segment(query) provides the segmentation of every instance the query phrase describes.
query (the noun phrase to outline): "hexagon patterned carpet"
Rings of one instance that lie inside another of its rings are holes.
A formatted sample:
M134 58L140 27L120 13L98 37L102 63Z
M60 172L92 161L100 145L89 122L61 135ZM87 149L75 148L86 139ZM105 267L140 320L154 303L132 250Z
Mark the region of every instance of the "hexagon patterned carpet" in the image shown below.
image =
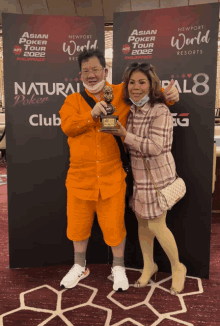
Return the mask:
M220 229L220 215L213 216L212 222L210 280L202 280L198 278L187 276L184 291L178 296L173 296L168 292L171 285L171 275L159 272L156 280L151 280L147 287L139 289L135 289L132 285L140 274L139 270L128 268L127 273L130 284L128 291L122 292L116 292L112 290L112 282L108 277L110 273L110 265L90 264L90 275L79 283L77 287L70 290L60 289L59 282L71 266L59 266L36 268L8 269L8 234L6 185L7 179L6 166L1 164L0 169L0 279L0 326L15 326L19 325L30 326L94 326L178 326L220 326L220 247L219 243Z

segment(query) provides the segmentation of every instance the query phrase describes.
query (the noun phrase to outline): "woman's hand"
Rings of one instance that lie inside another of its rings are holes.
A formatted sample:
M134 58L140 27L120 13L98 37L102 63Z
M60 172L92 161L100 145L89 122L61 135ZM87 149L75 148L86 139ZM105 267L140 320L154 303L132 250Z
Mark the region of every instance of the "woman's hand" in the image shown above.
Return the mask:
M126 137L127 132L126 130L118 120L117 123L118 127L119 125L118 130L103 130L102 132L111 134L122 137Z
M164 95L167 102L170 101L178 102L179 100L179 93L177 89L174 85L174 80L172 79L169 84L164 90L163 95Z

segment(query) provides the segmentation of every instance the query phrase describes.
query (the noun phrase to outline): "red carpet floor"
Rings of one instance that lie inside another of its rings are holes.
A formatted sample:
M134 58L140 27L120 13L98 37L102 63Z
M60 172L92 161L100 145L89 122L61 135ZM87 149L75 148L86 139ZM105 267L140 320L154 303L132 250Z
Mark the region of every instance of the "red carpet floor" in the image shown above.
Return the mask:
M171 284L170 274L158 273L156 282L152 281L146 288L136 289L131 285L128 291L121 293L115 293L112 289L112 282L107 278L110 273L110 265L89 265L91 274L72 290L62 290L59 286L59 282L71 266L59 266L43 268L9 269L8 238L7 205L6 164L0 164L0 326L15 326L19 325L30 326L73 326L122 326L131 326L135 325L142 326L180 326L184 325L205 326L220 326L220 214L212 217L210 280L202 280L187 276L185 288L182 294L177 297L171 296L168 290ZM130 284L134 282L140 274L139 270L126 269Z

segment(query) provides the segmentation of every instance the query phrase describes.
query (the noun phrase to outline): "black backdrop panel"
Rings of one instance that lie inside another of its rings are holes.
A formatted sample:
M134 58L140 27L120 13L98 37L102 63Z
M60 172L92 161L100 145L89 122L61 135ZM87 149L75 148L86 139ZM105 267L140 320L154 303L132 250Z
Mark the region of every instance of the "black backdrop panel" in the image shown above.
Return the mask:
M3 14L4 74L6 105L7 154L8 172L8 202L10 267L44 266L54 264L73 263L73 246L66 236L66 197L65 180L69 162L69 154L66 137L61 130L60 125L59 111L67 95L80 90L83 85L79 81L77 55L85 48L98 48L104 51L104 21L102 17L75 17ZM95 221L88 249L90 262L97 261L97 252L91 248L96 248L99 238L99 262L107 263L108 257L108 248L104 243L100 229Z
M114 13L114 35L113 84L121 82L124 70L132 61L149 62L154 65L164 88L173 77L180 94L180 101L169 108L174 118L174 138L172 151L176 162L177 172L185 180L187 188L186 196L168 213L167 222L176 239L179 250L181 261L187 266L189 274L209 278L210 242L212 187L213 151L214 131L214 118L216 83L217 50L219 15L219 7L217 3L204 5L121 13ZM128 234L125 257L128 266L142 266L142 258L139 252L140 248L134 237ZM170 265L168 260L158 243L155 243L155 258L161 270L170 271ZM137 225L132 212L126 212L126 221L129 231L137 234Z

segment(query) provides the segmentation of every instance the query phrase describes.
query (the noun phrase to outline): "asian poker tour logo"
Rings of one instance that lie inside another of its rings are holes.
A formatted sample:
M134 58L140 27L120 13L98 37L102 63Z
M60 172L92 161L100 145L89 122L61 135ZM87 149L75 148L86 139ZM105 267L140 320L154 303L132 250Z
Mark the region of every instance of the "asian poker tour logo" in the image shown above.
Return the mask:
M128 38L127 43L122 46L122 53L126 55L124 59L152 59L154 44L154 43L156 39L157 30L140 30L134 29L131 33Z
M15 45L13 48L13 52L16 56L16 60L21 61L45 61L46 52L46 48L48 41L49 34L31 34L25 31L19 39L19 45Z

